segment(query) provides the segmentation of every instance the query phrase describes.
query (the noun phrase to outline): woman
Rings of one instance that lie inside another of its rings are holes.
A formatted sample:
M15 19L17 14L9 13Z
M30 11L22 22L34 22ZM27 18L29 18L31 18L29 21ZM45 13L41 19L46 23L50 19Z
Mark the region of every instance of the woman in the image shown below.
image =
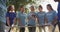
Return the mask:
M55 12L50 4L48 4L47 7L48 13L47 11L46 16L48 24L52 24L55 28L55 26L57 19L57 15L56 10ZM49 25L49 29L51 30L51 27ZM50 31L50 32L51 32L52 31Z
M38 9L39 11L37 14L38 21L40 32L42 32L42 27L45 32L44 23L45 25L45 15L46 13L41 10L43 9L41 5L40 4ZM40 28L40 26L41 26L41 27Z
M16 15L14 5L10 5L9 7L8 5L6 16L6 23L9 27L13 25L11 24L15 24L16 23L15 18L16 20Z
M31 6L30 9L31 10L28 14L28 26L32 26L27 28L29 29L29 32L35 32L36 27L35 26L36 22L35 24L36 18L36 13L34 11L34 6Z
M26 22L25 24L26 14L25 12L24 14L25 9L24 11L24 6L22 5L18 8L20 9L18 13L18 25L21 26L20 31L20 32L24 32L25 31L25 27L21 27L24 26L25 26Z

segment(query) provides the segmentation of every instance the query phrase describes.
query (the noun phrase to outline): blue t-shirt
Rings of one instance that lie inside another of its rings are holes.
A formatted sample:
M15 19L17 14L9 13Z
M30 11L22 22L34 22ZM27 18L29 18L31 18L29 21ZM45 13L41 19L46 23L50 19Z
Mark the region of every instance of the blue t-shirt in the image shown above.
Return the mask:
M36 24L34 19L32 18L36 16L36 13L35 12L32 12L28 13L28 17L27 15L28 19L28 25L36 26L34 25Z
M16 17L16 13L14 12L7 12L6 15L6 17L9 17L10 23L11 26L13 23L14 18Z
M52 11L46 13L46 17L49 24L51 24L51 23L53 20L56 15L57 17L57 15L56 11L52 10Z
M17 16L20 20L22 26L25 26L26 23L25 20L27 16L26 17L26 13L24 13L18 12L18 15ZM19 22L18 25L20 25Z
M57 8L58 12L58 20L60 20L60 1L58 4L58 10Z
M37 14L38 22L41 26L42 25L44 24L44 20L46 13L44 12L38 12Z

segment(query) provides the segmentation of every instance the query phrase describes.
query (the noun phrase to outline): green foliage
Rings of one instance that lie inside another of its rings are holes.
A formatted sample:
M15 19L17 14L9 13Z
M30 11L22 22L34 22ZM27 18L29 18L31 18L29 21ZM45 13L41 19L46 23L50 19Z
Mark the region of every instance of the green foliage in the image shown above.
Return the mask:
M25 13L28 13L29 12L27 8L25 8Z
M25 5L23 6L27 5L27 4L32 2L32 0L7 0L6 2L6 6L10 5L11 4L15 5L15 9L18 10L18 7L21 5Z

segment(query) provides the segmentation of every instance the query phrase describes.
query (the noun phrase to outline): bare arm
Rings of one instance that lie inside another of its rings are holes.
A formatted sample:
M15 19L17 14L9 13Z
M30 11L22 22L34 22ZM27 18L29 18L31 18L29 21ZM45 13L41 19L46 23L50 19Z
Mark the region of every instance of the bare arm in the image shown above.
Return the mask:
M14 22L12 23L16 24L16 18L14 18Z
M10 22L9 17L6 17L8 27L9 25L10 27Z
M19 18L18 19L19 26L20 24L22 27L22 25Z
M46 16L45 18L44 16L44 23L48 23Z
M57 16L55 16L52 22L52 24L56 24L57 22Z

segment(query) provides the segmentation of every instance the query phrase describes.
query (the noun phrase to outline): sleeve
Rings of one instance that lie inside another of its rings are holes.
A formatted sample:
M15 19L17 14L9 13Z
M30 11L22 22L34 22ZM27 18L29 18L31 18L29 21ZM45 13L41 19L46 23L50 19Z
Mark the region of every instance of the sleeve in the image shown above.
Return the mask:
M19 12L18 12L16 17L19 18L19 14L20 16Z
M9 13L6 13L6 17L9 17ZM6 22L7 27L8 25L6 20Z
M6 17L9 17L9 13L6 13Z
M56 10L54 13L54 16L57 16Z

